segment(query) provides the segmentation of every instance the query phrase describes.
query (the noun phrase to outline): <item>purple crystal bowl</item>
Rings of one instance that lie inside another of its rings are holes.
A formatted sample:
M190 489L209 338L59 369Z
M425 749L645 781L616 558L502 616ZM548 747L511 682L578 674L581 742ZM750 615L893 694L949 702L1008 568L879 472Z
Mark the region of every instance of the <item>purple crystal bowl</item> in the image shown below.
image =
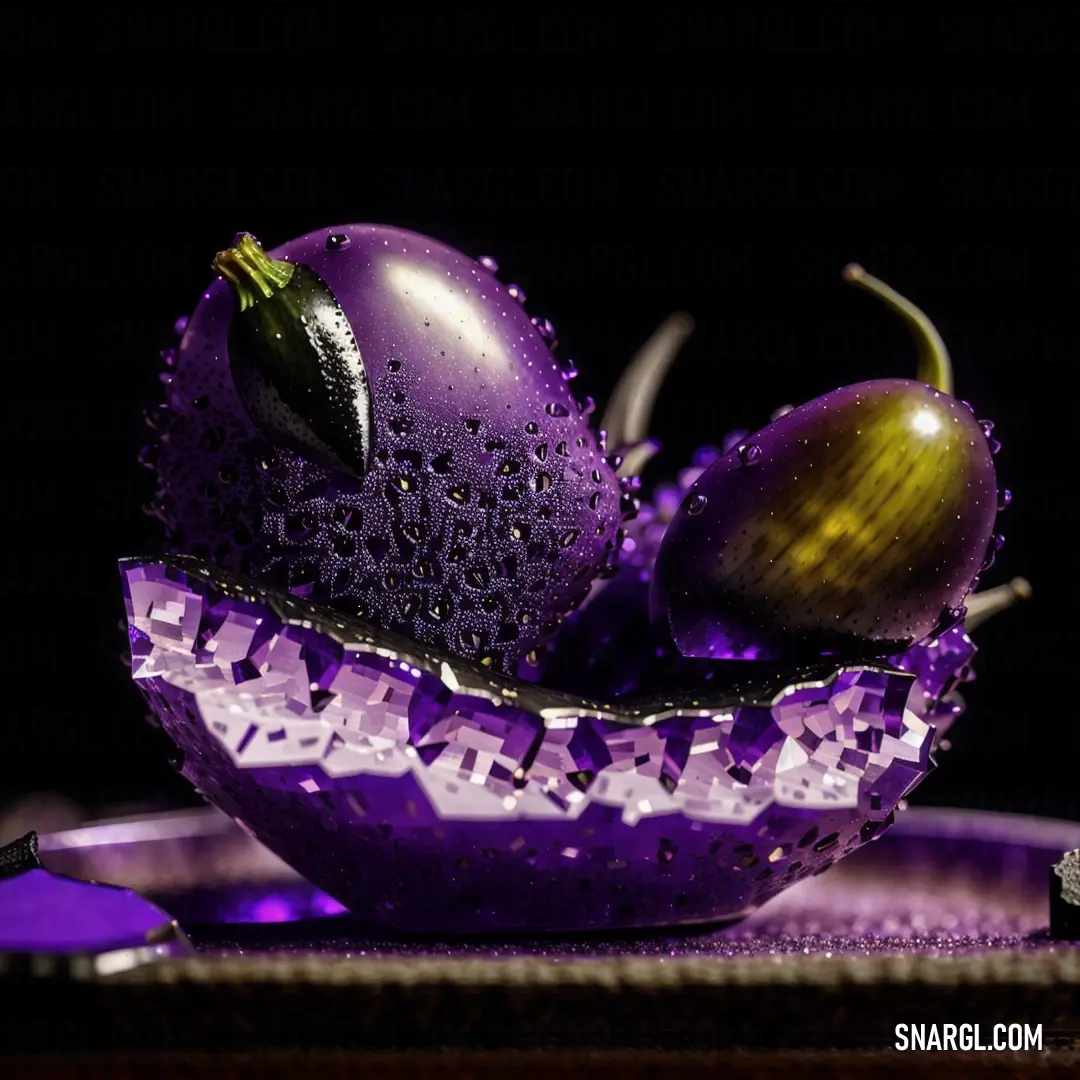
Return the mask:
M177 753L181 771L200 793L301 874L364 920L396 930L439 933L611 930L734 920L877 836L889 825L898 802L931 770L934 729L907 704L917 686L912 673L883 667L817 668L755 675L755 683L718 687L707 696L596 702L509 678L182 555L121 562L134 678Z

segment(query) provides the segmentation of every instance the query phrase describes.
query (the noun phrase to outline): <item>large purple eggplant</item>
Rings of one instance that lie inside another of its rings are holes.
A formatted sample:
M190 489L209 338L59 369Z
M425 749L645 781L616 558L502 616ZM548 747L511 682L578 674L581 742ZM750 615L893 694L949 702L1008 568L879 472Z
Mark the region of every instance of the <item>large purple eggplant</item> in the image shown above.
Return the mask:
M588 417L567 386L574 367L556 360L551 323L525 314L519 289L499 283L492 260L476 261L430 238L395 228L356 224L308 234L267 253L246 233L213 261L217 274L183 333L168 380L167 405L150 416L161 435L152 455L160 483L154 509L169 526L169 550L200 556L497 670L514 671L588 592L591 580L615 566L622 520L633 511Z

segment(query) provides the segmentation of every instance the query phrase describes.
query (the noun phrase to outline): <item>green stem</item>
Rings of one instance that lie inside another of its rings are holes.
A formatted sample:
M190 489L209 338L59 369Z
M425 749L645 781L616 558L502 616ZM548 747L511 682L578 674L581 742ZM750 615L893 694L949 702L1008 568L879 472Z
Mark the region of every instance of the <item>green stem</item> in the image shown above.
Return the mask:
M285 287L292 277L295 267L288 262L270 259L254 237L247 233L240 233L234 240L234 246L217 254L212 263L212 269L228 281L238 298L241 312L248 309L262 297L269 299L279 290Z
M635 475L633 470L642 468L656 450L648 438L648 428L654 405L667 372L694 327L693 319L686 312L676 312L667 318L640 349L622 373L610 397L599 427L607 432L609 449L623 453L624 460L618 471L620 476Z
M964 620L966 629L970 632L994 616L1014 606L1017 602L1030 598L1032 591L1031 585L1026 579L1019 577L1004 585L973 594L966 599L967 613Z
M850 264L841 272L845 281L855 284L882 301L905 321L915 340L918 352L917 379L922 382L948 395L953 396L953 376L949 353L939 333L926 315L909 301L878 279L869 274L859 264Z

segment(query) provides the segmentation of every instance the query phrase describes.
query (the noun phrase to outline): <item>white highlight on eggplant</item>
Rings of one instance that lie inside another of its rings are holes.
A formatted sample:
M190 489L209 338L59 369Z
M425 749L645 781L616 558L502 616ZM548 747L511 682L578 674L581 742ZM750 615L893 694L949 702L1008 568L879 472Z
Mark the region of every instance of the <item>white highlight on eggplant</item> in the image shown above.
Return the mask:
M464 286L460 283L442 276L429 269L419 267L408 261L394 259L387 264L386 278L402 302L418 315L438 323L441 332L461 337L469 349L478 356L487 353L489 367L495 363L507 371L512 370L512 358L505 348L501 336L479 319L475 309L465 297Z
M940 417L928 408L922 408L917 411L912 418L912 428L916 433L929 436L935 434L941 430L942 425Z

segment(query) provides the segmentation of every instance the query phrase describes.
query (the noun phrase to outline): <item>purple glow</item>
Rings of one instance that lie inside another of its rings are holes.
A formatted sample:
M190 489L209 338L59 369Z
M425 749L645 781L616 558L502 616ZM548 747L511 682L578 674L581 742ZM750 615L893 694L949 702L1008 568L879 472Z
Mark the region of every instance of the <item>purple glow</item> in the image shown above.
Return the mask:
M277 923L290 921L300 917L296 909L282 898L272 895L263 898L255 904L251 912L250 922L261 923Z

